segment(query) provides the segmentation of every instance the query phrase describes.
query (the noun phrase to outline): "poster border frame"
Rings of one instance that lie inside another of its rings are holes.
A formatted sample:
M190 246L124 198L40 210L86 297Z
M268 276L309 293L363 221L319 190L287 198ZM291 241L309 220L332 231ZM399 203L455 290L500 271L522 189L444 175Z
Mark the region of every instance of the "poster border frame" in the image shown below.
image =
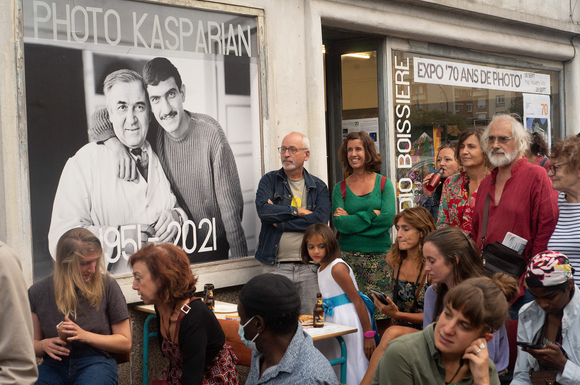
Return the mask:
M24 23L23 0L16 0L14 16L18 27L14 32L15 72L17 84L16 101L16 131L19 148L19 160L15 162L19 167L20 183L15 194L21 197L16 206L20 221L9 220L5 222L8 228L11 223L21 223L20 229L15 232L21 234L20 247L16 249L21 258L23 272L28 285L33 283L33 244L28 141L28 127L24 56ZM264 8L193 0L130 0L134 2L206 11L212 11L256 17L256 28L258 64L258 98L260 162L260 175L264 174L265 165L264 152L264 124L268 117L267 94L265 12ZM261 273L261 265L252 255L238 259L191 264L192 269L198 277L197 288L203 287L204 283L213 283L216 288L225 288L244 284L254 276ZM115 277L125 296L127 303L140 302L139 296L132 288L133 277L129 273ZM6 218L15 217L6 209ZM2 135L4 140L6 134L3 131ZM4 205L11 199L6 199Z

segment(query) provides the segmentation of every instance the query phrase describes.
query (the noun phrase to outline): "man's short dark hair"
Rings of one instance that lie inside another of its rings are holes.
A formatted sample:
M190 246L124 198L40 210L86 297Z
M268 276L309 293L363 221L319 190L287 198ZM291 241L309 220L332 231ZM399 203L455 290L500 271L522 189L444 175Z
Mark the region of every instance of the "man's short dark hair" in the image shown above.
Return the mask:
M143 71L143 78L146 85L151 85L156 86L161 82L173 77L178 88L180 91L182 84L182 80L178 70L169 60L163 57L158 57L151 60L144 66Z
M272 331L273 334L287 335L295 332L297 323L298 323L300 312L298 311L293 312L289 313L275 314L261 314L260 310L248 309L246 307L246 316L250 318L256 315L258 315L263 318L267 328Z

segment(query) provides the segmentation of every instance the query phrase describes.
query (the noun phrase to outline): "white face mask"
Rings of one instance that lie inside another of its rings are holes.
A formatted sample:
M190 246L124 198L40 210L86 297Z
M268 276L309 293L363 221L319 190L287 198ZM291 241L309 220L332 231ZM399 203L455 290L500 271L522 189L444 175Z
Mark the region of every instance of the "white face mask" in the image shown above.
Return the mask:
M250 341L246 340L245 336L244 335L244 329L251 321L255 316L253 316L243 325L240 324L239 327L238 333L241 339L241 342L245 344L247 348L251 349L252 351L259 352L254 341L256 340L260 333L256 334L254 338Z

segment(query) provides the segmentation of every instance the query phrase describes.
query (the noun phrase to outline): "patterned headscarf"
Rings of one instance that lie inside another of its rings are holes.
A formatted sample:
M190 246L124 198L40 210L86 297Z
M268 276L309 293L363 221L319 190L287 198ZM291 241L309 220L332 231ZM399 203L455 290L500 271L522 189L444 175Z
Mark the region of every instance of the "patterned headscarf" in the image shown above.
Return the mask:
M528 264L525 275L526 281L531 286L556 286L566 282L568 279L573 277L574 270L571 265L568 259L565 255L558 252L548 250L540 253L533 257L531 261Z

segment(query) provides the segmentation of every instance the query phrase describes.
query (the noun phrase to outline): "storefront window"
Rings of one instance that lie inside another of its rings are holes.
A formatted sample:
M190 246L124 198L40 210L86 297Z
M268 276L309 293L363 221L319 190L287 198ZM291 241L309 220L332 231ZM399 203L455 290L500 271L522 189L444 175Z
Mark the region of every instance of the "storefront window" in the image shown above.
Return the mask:
M487 125L496 113L514 113L521 117L525 127L531 132L541 132L550 146L559 131L559 103L558 72L533 70L432 57L393 50L393 93L396 179L399 210L417 205L422 195L422 180L426 175L435 171L435 158L437 150L443 143L456 141L463 130L469 127Z

